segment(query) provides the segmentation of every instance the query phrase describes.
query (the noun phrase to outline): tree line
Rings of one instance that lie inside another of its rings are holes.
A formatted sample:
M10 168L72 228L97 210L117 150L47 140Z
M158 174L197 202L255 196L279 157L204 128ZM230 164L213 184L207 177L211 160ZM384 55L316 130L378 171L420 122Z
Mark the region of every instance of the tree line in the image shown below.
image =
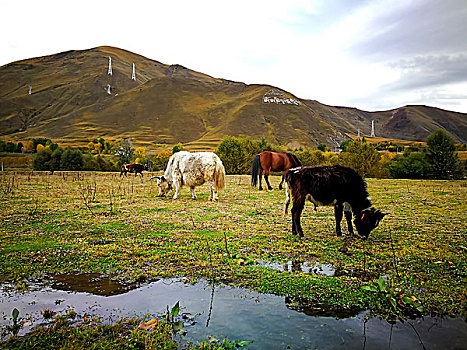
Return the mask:
M459 179L465 177L467 162L458 158L456 145L449 134L440 129L429 136L426 141L426 148L420 149L409 148L402 153L393 156L393 153L381 151L390 149L396 145L388 143L371 144L364 139L348 140L341 143L339 152L326 152L324 147L315 148L303 147L292 150L271 143L264 138L256 140L245 136L236 137L228 136L221 141L215 151L221 159L228 174L250 174L252 161L256 154L266 151L289 152L294 153L304 166L331 165L341 165L355 168L363 177L425 179ZM65 170L78 171L84 170L93 171L119 171L122 164L131 163L147 164L150 170L164 170L171 155L184 149L181 142L170 149L161 151L154 155L148 156L144 147L134 147L130 139L126 138L114 141L106 141L102 138L96 139L88 143L87 147L76 148L68 147L63 148L46 138L38 138L26 142L26 144L0 141L0 151L7 150L36 152L33 162L33 169L51 171Z
M427 148L419 150L412 147L394 157L388 152L379 152L378 149L386 149L396 146L389 143L381 144L369 144L364 138L355 140L346 140L341 145L339 153L329 152L324 152L322 148L318 149L308 148L300 148L293 150L288 150L271 144L264 139L258 140L253 140L248 137L225 137L215 151L223 161L227 174L249 174L251 170L251 163L256 154L265 151L288 151L296 155L301 162L303 166L332 165L341 165L353 168L361 175L365 177L386 178L430 179L462 179L467 173L467 162L459 159L456 146L451 136L445 131L440 129L431 134L426 141Z

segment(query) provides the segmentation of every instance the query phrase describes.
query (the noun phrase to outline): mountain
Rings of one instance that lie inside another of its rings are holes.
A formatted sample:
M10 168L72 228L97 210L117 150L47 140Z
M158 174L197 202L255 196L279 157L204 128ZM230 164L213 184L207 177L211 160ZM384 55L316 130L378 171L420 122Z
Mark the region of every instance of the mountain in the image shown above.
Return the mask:
M457 142L467 143L467 114L452 112L426 106L406 106L393 110L378 112L367 112L352 108L327 106L316 101L301 99L279 88L266 85L251 85L212 77L178 65L167 65L121 49L105 46L81 51L69 51L53 55L19 61L0 67L0 135L20 140L36 137L44 137L71 144L84 144L97 137L111 138L130 137L135 144L155 149L181 142L191 149L213 149L225 135L237 136L246 135L256 138L263 136L272 142L284 145L302 145L315 146L319 143L334 146L360 131L362 135L370 135L371 121L375 121L376 136L397 139L422 141L436 129L441 128L449 132ZM136 80L131 79L133 62L136 68ZM112 75L108 75L109 57L112 63Z

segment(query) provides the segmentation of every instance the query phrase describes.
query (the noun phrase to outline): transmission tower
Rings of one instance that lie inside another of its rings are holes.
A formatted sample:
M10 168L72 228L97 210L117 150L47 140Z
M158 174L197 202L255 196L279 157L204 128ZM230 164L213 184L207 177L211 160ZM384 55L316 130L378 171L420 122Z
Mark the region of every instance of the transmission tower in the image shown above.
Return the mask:
M111 58L109 55L109 62L108 75L112 75L112 69Z

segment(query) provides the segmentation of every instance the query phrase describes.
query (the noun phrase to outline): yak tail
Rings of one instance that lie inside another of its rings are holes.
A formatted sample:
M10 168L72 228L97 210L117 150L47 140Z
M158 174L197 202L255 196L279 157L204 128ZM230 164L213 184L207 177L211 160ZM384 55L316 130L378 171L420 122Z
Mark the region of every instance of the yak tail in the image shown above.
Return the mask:
M214 173L215 179L215 185L218 191L224 189L225 185L225 169L222 163L220 162L216 162L215 171L215 175Z
M256 187L258 180L259 171L260 167L260 156L258 155L256 155L252 163L251 178L251 185L254 187Z

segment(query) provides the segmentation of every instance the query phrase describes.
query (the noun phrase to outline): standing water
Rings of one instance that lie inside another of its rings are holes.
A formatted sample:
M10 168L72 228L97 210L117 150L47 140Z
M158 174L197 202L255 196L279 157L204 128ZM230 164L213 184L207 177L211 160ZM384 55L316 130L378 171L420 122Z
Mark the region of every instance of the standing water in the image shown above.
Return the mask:
M192 285L173 279L162 279L143 286L123 285L102 276L87 274L74 276L50 276L53 281L50 285L32 284L27 291L19 293L13 290L11 285L5 283L0 286L0 326L11 324L11 315L13 308L18 308L21 319L30 321L32 325L24 327L20 334L24 334L43 321L41 311L45 309L63 313L71 308L79 314L97 315L107 322L114 322L123 317L152 317L163 313L179 301L184 312L196 315L194 324L186 325L187 335L182 338L182 342L206 340L209 335L219 339L240 340L253 340L248 349L428 349L463 349L467 343L467 326L465 320L458 318L438 318L428 317L391 324L376 318L366 319L367 312L352 310L343 313L302 299L264 294L227 286L213 286L205 281Z

